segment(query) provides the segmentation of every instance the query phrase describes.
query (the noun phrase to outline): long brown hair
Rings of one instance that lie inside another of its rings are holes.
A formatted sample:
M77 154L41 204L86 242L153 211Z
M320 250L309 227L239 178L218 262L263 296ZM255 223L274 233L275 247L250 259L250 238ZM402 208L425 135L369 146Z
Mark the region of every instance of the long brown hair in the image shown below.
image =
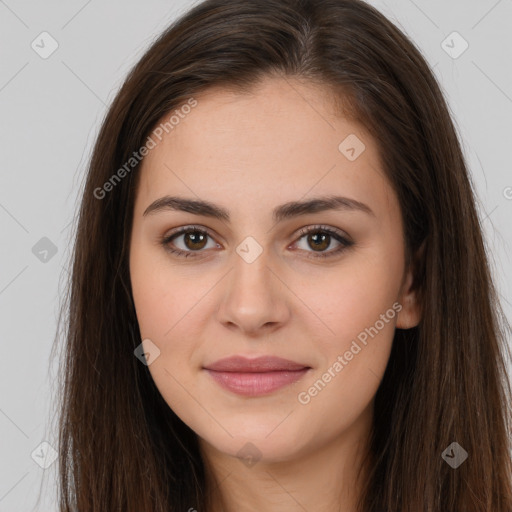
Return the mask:
M408 261L415 263L415 285L421 300L422 320L415 329L396 330L390 360L375 400L374 425L369 451L370 466L359 506L360 512L512 512L512 493L510 382L507 375L506 335L510 332L494 288L472 186L453 121L433 72L413 43L376 9L359 0L206 0L185 13L156 40L130 73L106 115L92 155L79 212L69 292L61 382L59 434L59 511L163 512L207 509L205 469L195 433L176 416L160 395L147 368L133 354L141 341L131 293L128 252L139 163L117 171L142 147L161 118L212 86L248 91L266 76L293 77L319 84L336 95L340 112L363 124L377 141L383 168L401 204ZM455 441L468 453L468 459L454 470L441 455Z

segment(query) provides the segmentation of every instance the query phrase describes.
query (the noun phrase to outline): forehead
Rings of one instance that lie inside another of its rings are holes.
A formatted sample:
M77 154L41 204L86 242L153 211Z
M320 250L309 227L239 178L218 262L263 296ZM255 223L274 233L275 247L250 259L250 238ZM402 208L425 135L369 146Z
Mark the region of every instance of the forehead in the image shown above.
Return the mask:
M389 204L390 188L381 168L377 145L363 126L338 114L330 90L317 85L297 81L290 78L282 79L273 78L263 81L249 92L240 93L220 88L209 89L194 97L197 105L179 116L179 120L145 157L140 170L139 197L143 197L146 203L163 195L179 192L200 197L218 195L219 203L228 198L232 203L236 195L260 197L260 206L268 200L268 205L287 199L294 200L309 193L339 193L357 195L361 201L381 202L383 207Z

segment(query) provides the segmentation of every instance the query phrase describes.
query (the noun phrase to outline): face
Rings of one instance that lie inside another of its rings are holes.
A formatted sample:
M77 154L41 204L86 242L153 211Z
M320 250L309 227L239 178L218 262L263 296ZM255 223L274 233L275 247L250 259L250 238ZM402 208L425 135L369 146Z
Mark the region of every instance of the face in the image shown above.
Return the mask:
M268 79L248 95L213 89L195 97L197 104L146 156L141 166L130 246L130 273L136 312L152 378L169 407L198 435L202 444L225 454L238 455L252 442L260 459L280 461L326 446L369 424L374 397L389 358L395 327L409 328L419 321L410 287L411 275L405 267L403 232L399 203L382 170L375 143L362 126L336 115L326 90L289 79ZM292 367L274 359L250 368L238 365L213 368L215 362L235 355L253 360L261 356L278 357L297 364Z

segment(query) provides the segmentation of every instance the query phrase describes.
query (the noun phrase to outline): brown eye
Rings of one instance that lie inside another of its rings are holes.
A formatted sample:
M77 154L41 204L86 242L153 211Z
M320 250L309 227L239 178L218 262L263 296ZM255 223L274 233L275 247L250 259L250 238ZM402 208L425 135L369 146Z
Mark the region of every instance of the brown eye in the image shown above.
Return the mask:
M355 243L350 240L342 233L327 227L319 226L314 226L300 231L300 236L298 240L294 245L298 245L303 238L305 240L304 246L298 248L306 252L312 253L311 258L336 256ZM335 246L334 250L326 250L333 245L333 241Z
M160 241L166 251L176 255L186 257L199 255L205 249L219 247L219 245L215 243L207 231L191 226L181 228L177 231L165 237ZM210 238L213 244L209 248L207 245Z
M203 232L195 231L187 232L182 236L184 236L183 240L186 247L191 250L199 250L205 247L208 235Z
M331 240L331 235L327 234L314 233L307 235L307 241L314 250L318 250L322 251L328 248L330 244Z
M302 252L311 253L308 257L317 258L336 256L355 243L336 230L321 226L314 226L301 230L299 239L294 245L299 244L304 238L306 247L298 247ZM221 247L206 230L191 226L186 226L163 238L161 242L165 250L180 257L196 257L201 255L204 251L203 249L219 248ZM333 245L333 241L335 246L334 250L327 250ZM208 246L209 238L212 245Z

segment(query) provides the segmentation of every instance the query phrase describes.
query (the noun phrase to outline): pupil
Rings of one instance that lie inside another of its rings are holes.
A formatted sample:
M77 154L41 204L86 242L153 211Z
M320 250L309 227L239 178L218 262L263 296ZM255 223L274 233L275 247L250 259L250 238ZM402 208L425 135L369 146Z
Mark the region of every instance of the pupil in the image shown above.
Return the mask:
M310 240L313 240L313 245L318 249L325 249L327 248L329 244L325 244L326 238L327 240L330 235L325 234L321 234L315 233L317 234L310 235Z
M191 232L193 233L188 233L186 236L186 240L191 242L194 247L188 247L192 249L202 248L202 246L198 247L195 245L200 244L202 243L200 242L204 242L205 236L204 234L197 232Z

